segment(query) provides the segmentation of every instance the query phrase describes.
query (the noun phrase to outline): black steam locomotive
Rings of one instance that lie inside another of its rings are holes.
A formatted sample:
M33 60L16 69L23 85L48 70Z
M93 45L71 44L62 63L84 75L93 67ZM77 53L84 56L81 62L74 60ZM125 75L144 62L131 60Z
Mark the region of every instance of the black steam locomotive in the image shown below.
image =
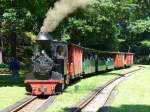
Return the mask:
M64 80L65 76L63 75L67 72L65 68L65 65L67 65L67 55L68 57L67 48L67 43L60 41L54 40L52 36L47 33L39 33L38 37L36 41L37 41L35 46L34 55L31 60L32 60L32 64L30 72L26 76L25 84L26 82L26 89L29 93L30 92L35 95L39 95L44 93L45 95L49 95L57 92L61 92L64 88ZM55 91L53 90L54 88L55 90Z

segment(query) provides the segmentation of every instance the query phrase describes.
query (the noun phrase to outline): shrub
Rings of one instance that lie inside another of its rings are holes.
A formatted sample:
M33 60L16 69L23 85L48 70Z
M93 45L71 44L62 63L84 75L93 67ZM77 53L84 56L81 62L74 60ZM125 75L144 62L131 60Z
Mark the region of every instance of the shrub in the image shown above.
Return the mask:
M150 64L150 57L148 56L141 56L136 58L136 63L139 64Z
M9 65L7 64L2 63L4 64L0 64L0 68L9 68Z
M2 63L4 64L0 64L0 74L5 74L9 73L9 66L10 65L6 64Z

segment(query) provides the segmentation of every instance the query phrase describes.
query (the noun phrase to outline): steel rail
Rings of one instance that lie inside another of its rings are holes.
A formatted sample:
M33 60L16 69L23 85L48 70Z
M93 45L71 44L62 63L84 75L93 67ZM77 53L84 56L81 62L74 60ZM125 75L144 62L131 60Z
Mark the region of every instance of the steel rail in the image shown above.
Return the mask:
M37 96L29 96L27 97L26 97L20 100L14 104L10 106L5 108L6 109L1 110L0 112L14 112L18 111L18 110L31 102L37 98Z
M139 66L139 68L131 71L119 76L117 76L113 79L107 82L103 85L101 86L93 93L86 99L77 106L77 108L73 108L72 112L81 112L81 110L82 110L92 102L97 96L98 95L103 91L101 90L103 90L108 86L114 82L122 77L123 77L129 74L133 73L142 69L144 67ZM107 99L105 103L109 100ZM110 92L109 97L111 94ZM112 89L111 93L113 91Z
M33 96L27 97L19 101L13 105L6 108L1 111L0 112L21 112L25 110L29 111L28 110L30 109L30 111L34 110L34 112L40 112L46 110L54 101L56 97L55 95L51 96L47 97L49 98L45 98L41 99L43 98L38 98L37 96ZM38 105L35 104L38 102ZM29 108L30 106L31 108Z

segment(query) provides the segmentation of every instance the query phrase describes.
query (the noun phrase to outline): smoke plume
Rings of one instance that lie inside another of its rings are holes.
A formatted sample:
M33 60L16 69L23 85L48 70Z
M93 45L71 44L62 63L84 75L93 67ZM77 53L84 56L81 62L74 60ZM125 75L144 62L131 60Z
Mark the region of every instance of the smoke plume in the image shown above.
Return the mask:
M54 29L55 31L55 29L64 18L73 12L75 12L73 11L79 7L85 7L88 3L89 5L89 0L60 0L54 4L54 8L52 10L51 8L49 9L45 19L43 23L43 26L41 28L41 32L52 32Z

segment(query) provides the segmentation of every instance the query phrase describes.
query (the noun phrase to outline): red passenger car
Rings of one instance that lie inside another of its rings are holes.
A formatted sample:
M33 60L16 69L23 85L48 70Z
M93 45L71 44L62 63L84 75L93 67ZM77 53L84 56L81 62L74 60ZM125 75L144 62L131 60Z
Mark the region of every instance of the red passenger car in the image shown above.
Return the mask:
M133 65L133 58L134 54L132 53L126 53L125 56L125 66L129 66Z
M115 52L117 53L113 53L114 61L114 67L117 68L123 68L124 67L125 59L125 53Z
M82 64L83 50L82 48L76 45L72 44L68 45L68 66L69 64L68 68L69 74L68 74L70 78L72 78L80 76L82 73Z

